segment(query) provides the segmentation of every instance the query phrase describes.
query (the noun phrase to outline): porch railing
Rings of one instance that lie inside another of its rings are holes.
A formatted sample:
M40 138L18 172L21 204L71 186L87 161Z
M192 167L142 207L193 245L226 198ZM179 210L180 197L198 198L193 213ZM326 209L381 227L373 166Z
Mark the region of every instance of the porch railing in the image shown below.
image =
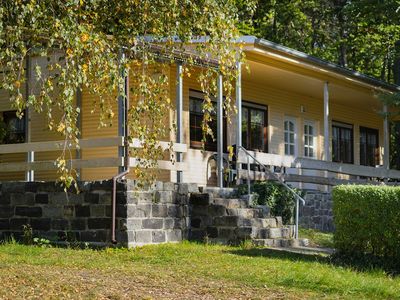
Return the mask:
M246 156L247 172L247 176L246 176L248 188L248 195L250 200L250 193L251 195L250 186L250 163L256 164L262 168L265 174L272 177L288 190L293 195L296 200L295 221L295 238L298 239L299 217L299 202L301 201L303 205L305 205L305 201L295 190L285 183L285 180L279 175L270 170L268 167L261 162L251 153L243 147L239 146L238 148L239 152L239 157L242 158L240 154L241 152ZM241 163L242 161L238 159L238 163ZM240 170L240 168L237 169Z
M8 144L0 145L0 155L34 152L35 153L42 152L61 151L65 145L65 141L50 141L46 142L36 142L13 144ZM28 161L2 162L0 156L0 173L11 172L57 170L57 167L54 160L47 160L27 162ZM76 169L87 168L118 167L124 166L124 157L118 157L116 153L116 157L100 157L84 159L70 159L67 163ZM119 147L124 146L124 137L117 136L115 137L88 139L81 139L79 142L79 149L83 150L88 149L108 147ZM165 160L158 160L158 167L163 170L183 171L187 170L186 162L173 162ZM186 144L174 143L172 147L173 151L183 153L187 152L187 148ZM141 148L141 143L138 139L134 139L130 146L132 148ZM169 143L160 141L159 144L165 150L170 148ZM130 166L135 166L139 162L134 158L130 158ZM71 144L67 147L72 150L77 148L76 144Z
M256 160L269 167L274 171L278 172L280 177L286 182L307 184L312 184L329 187L341 184L384 184L396 184L397 181L400 181L400 171L389 169L382 167L373 167L324 161L308 158L301 158L267 153L248 151ZM245 170L239 170L238 178L245 179L249 175L251 180L275 180L275 176L268 173L253 170L249 173ZM237 159L238 163L247 164L247 154L242 151L240 151ZM254 159L250 158L250 164L256 163Z

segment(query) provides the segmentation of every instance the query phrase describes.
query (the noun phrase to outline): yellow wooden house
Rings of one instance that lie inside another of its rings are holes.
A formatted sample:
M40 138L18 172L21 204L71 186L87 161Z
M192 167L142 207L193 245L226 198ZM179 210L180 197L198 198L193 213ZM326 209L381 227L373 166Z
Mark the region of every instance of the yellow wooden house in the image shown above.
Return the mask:
M178 64L170 66L170 83L171 99L176 99L176 111L171 114L170 123L175 116L179 132L169 138L175 142L174 150L178 153L178 162L160 161L160 180L190 182L206 185L225 185L232 184L229 180L267 178L274 172L292 184L304 188L325 189L340 183L353 182L378 182L400 180L400 171L389 169L389 124L382 112L389 110L376 96L382 92L399 92L399 87L262 39L246 36L241 38L246 56L247 71L244 65L239 65L241 72L236 84L235 98L239 113L230 123L225 121L221 107L222 91L215 101L219 111L215 117L216 141L208 140L203 150L201 146L202 94L194 72L191 77L181 77L182 65ZM57 176L54 161L62 147L61 137L48 131L45 118L32 111L25 119L18 120L13 112L7 94L0 90L0 116L9 129L8 139L0 147L0 180L55 180ZM98 115L91 113L92 95L84 90L76 96L77 105L81 106L80 128L82 133L81 148L69 150L72 165L79 171L80 180L97 180L110 179L125 167L124 150L123 111L115 115L114 127L98 128ZM235 162L228 162L226 151L228 145L236 146ZM220 87L224 79L220 77L218 83ZM140 146L140 141L136 142L131 147ZM167 148L168 139L161 143ZM134 158L130 158L130 163L134 164ZM263 172L266 165L269 171ZM114 110L118 111L117 103Z

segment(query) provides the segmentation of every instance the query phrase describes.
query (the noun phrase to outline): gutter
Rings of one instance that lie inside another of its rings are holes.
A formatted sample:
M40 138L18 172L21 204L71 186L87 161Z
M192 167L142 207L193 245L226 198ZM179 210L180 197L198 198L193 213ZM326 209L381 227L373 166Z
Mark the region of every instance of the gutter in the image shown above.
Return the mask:
M129 174L130 170L129 146L128 138L130 133L129 130L128 121L129 99L129 74L127 74L124 79L125 83L124 84L125 96L124 94L125 99L124 112L125 117L124 118L124 127L125 125L124 132L124 163L126 170L119 173L112 177L113 184L112 195L112 213L111 236L111 244L117 244L116 235L116 202L117 184L117 180Z
M391 92L400 92L400 86L393 84L388 83L377 79L373 77L338 65L316 57L281 45L267 40L258 38L254 42L254 46L267 50L273 50L302 61L335 73L340 75L345 76L363 83L384 89Z

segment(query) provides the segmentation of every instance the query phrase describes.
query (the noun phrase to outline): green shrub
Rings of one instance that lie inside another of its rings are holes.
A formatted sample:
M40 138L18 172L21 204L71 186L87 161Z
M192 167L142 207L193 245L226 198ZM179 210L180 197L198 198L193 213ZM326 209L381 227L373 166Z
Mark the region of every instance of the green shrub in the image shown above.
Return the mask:
M289 191L282 185L277 182L273 181L263 181L261 182L257 182L251 185L251 192L258 194L257 203L259 205L267 205L270 209L272 216L281 216L284 223L286 224L291 223L294 215L295 199L294 195ZM243 184L238 187L238 193L241 195L247 194L247 185ZM300 196L300 191L296 191Z
M400 261L400 187L374 186L338 186L333 189L333 205L334 221L336 228L334 235L334 243L335 247L339 252L353 256L365 255L370 256L388 258L394 259L393 263Z

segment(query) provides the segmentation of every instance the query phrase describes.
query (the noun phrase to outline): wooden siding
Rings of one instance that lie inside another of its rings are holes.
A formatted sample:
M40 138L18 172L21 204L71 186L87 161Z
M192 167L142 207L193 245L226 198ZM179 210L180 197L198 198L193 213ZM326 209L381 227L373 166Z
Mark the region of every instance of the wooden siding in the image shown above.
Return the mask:
M268 145L270 154L284 155L284 145L283 124L285 116L295 117L297 124L297 152L299 156L303 156L303 127L304 121L313 121L317 130L317 148L316 159L322 159L324 139L323 132L323 89L321 84L320 97L312 97L302 94L275 87L270 84L260 84L258 80L252 80L251 74L242 83L243 100L268 106ZM379 129L379 146L383 147L383 121L378 112L367 106L359 107L351 105L351 94L347 105L335 100L335 94L330 94L330 106L331 120L339 121L354 124L354 162L359 165L359 126ZM118 132L118 109L116 100L111 100L114 112L113 125L99 128L99 112L92 113L93 103L97 98L84 89L82 93L82 138L87 139L91 138L116 136ZM215 182L215 175L211 171L216 167L209 160L213 153L189 148L182 158L188 163L188 171L183 173L184 182L195 182L201 185L209 184ZM183 125L184 129L183 142L190 146L189 117L189 89L201 90L197 80L200 68L195 68L191 73L191 77L185 76L183 82ZM47 130L47 123L45 118L32 112L31 120L32 142L39 141L59 140L60 136ZM109 179L117 173L117 167L113 168L91 169L82 169L81 176L82 180ZM99 149L87 149L82 151L82 159L106 157L118 157L117 147L106 147ZM176 86L176 66L171 66L170 71L170 100L175 104ZM0 111L10 110L10 104L8 98L4 91L0 91ZM235 143L235 119L227 127L228 145ZM0 157L1 162L22 161L26 159L26 155L14 154ZM176 181L176 171L161 171L158 180L171 181ZM41 171L35 173L35 178L40 180L53 179L58 175L53 172ZM57 151L35 155L35 160L54 160L58 155ZM0 180L9 180L24 179L24 173L14 174L0 174ZM177 114L172 110L166 123L171 125ZM173 131L169 139L175 140ZM70 154L75 158L75 149ZM371 98L371 93L365 96ZM133 173L128 176L133 179ZM301 106L305 108L301 113ZM265 69L271 66L265 65Z

